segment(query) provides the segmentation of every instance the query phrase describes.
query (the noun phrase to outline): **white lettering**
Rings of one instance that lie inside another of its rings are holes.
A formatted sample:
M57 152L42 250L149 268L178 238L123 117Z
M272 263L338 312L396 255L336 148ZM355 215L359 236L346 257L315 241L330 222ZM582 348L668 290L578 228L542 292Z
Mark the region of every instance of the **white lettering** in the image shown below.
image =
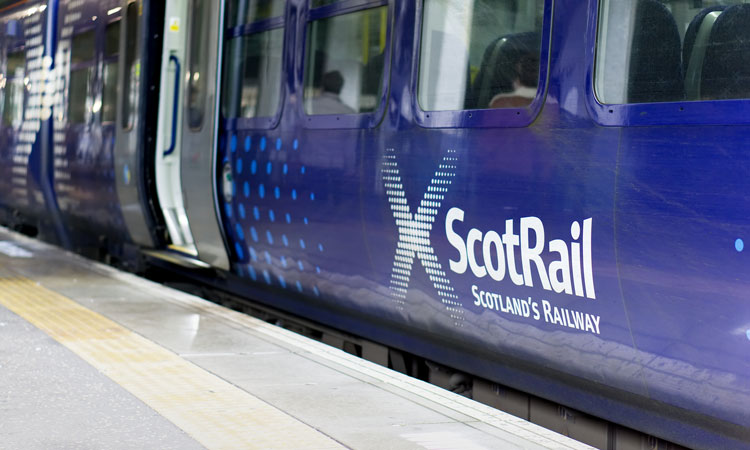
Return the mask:
M490 231L485 234L483 245L483 257L486 270L492 279L496 281L502 281L505 276L505 254L503 248L503 244L499 235L494 231ZM494 251L496 255L497 263L497 267L493 267L492 256L492 246L494 246Z
M567 246L564 241L558 239L549 242L549 253L555 252L559 254L559 259L550 263L549 268L549 276L552 289L557 293L561 293L572 294L572 289L570 275L570 266Z
M449 264L452 271L459 274L465 273L467 266L467 261L466 250L462 237L453 231L453 222L456 221L463 222L464 218L464 211L455 207L449 210L446 216L446 234L449 242L459 253L459 257L458 261L449 260Z
M467 238L466 247L468 258L468 262L472 272L477 278L483 278L487 273L486 268L477 264L475 254L475 247L477 242L481 242L482 238L482 234L480 230L474 228L469 231Z
M550 290L550 284L547 275L545 266L541 256L544 246L545 240L543 223L536 217L525 217L520 220L521 227L520 234L520 247L523 271L526 286L533 287L531 271L532 260L535 264L544 289ZM533 229L535 236L535 245L533 248L529 246L529 231Z
M503 281L507 272L512 283L518 286L534 287L533 277L538 276L543 289L551 291L595 299L592 253L592 218L583 219L583 230L579 221L573 221L570 230L572 240L568 243L561 239L552 240L546 245L544 224L539 218L531 216L520 218L519 234L514 233L514 219L508 219L505 223L505 231L502 237L494 230L484 232L477 228L471 228L464 239L454 229L455 222L464 222L465 212L459 208L455 207L449 210L446 216L445 228L447 239L458 253L458 260L450 259L449 266L454 273L463 274L470 268L473 275L480 279L488 275L495 281ZM521 262L521 268L517 267L516 252ZM481 243L481 257L477 252ZM545 248L550 257L544 257ZM537 275L531 275L535 268ZM550 262L545 265L545 259Z
M506 250L508 273L513 283L517 285L521 285L524 283L523 276L517 272L515 257L515 247L519 245L519 236L513 233L513 220L511 219L506 220L506 231L502 238L502 242L506 245Z

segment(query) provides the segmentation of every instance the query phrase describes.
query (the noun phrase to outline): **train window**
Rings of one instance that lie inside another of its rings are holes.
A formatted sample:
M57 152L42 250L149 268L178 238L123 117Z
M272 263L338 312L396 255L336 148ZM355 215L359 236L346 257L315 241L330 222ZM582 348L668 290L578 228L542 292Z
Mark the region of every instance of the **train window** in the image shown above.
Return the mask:
M383 6L311 21L308 25L306 45L304 104L306 114L313 115L333 115L366 113L375 111L380 104L383 82L387 26L387 7Z
M131 128L133 124L137 106L138 87L140 74L140 65L138 47L138 21L139 19L137 2L130 2L126 8L125 17L126 37L125 41L124 70L122 105L121 126L126 129Z
M226 116L251 118L260 117L272 117L276 115L280 103L283 37L283 27L255 33L231 39L229 45L229 55L239 56L227 58L229 66L225 93L224 112ZM239 74L239 80L233 79L235 74Z
M604 0L601 2L595 66L595 95L601 103L616 104L750 98L750 6L749 1L695 0Z
M105 47L103 73L102 108L102 122L114 122L116 118L117 84L118 68L118 60L120 36L120 21L118 20L107 25L105 32Z
M208 31L206 24L206 0L194 0L191 12L190 43L189 42L190 54L187 88L188 125L195 130L200 129L203 123L207 92L207 82L206 75L207 71L209 42Z
M418 83L418 103L424 111L451 111L471 109L519 108L529 106L537 95L541 70L540 59L545 10L545 0L536 0L521 2L514 0L424 0Z
M231 0L227 6L227 21L226 26L231 27L252 23L282 16L285 10L286 0Z
M68 91L68 122L74 124L86 122L92 110L93 102L93 79L95 68L94 64L95 52L95 32L92 30L73 36L71 41L70 62L71 67Z
M2 87L3 99L3 110L2 117L4 125L10 125L14 127L19 127L23 118L24 96L26 83L25 82L25 74L26 58L24 50L23 51L9 52L7 56L6 73L5 78L0 80L0 87Z

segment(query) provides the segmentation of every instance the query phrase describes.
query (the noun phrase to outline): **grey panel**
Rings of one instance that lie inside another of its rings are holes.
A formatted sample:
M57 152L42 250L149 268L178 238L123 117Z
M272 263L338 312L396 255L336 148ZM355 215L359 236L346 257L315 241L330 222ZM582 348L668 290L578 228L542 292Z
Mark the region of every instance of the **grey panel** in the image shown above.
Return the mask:
M139 151L139 137L142 125L138 112L141 108L141 84L143 80L143 72L141 68L143 41L141 35L144 17L138 10L141 6L135 1L124 1L123 6L123 25L121 29L118 76L121 89L118 89L116 134L115 141L115 168L117 185L117 192L125 222L133 241L137 244L149 247L155 246L140 199L140 180L142 176ZM129 101L129 107L124 107L125 101ZM135 52L133 61L129 56ZM127 96L126 91L132 94Z
M184 202L199 259L217 268L229 269L229 261L221 229L217 206L217 199L215 174L217 119L218 70L221 47L220 36L223 3L209 0L193 0L191 6L191 26L196 29L188 31L188 36L198 36L198 25L203 27L201 34L204 38L197 42L204 48L198 49L188 41L187 48L188 52L187 61L189 81L195 79L195 74L196 58L205 59L205 73L199 73L198 79L205 82L204 98L198 98L198 103L204 107L202 112L195 108L196 103L194 86L189 82L186 87L185 113L183 117L183 126L181 164L181 179L190 181L182 183ZM199 10L197 2L202 2L202 15L194 14ZM196 50L202 54L196 56ZM195 23L202 19L202 24Z

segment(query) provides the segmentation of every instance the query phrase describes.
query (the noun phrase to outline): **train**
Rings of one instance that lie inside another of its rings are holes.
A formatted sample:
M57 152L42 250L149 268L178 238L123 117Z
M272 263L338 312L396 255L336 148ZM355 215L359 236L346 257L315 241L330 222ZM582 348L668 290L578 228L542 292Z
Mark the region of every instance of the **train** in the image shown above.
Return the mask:
M741 0L0 0L0 224L135 271L158 260L212 286L385 345L688 448L750 448L750 254L744 251L750 231L750 3Z

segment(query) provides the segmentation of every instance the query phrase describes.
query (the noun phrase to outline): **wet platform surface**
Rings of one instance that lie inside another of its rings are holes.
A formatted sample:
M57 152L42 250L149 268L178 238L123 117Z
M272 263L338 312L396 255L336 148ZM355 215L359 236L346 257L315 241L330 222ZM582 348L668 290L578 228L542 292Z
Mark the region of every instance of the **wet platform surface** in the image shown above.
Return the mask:
M116 449L265 448L446 449L586 449L590 447L507 414L237 312L91 261L0 228L0 437L0 448L49 449L111 448Z

